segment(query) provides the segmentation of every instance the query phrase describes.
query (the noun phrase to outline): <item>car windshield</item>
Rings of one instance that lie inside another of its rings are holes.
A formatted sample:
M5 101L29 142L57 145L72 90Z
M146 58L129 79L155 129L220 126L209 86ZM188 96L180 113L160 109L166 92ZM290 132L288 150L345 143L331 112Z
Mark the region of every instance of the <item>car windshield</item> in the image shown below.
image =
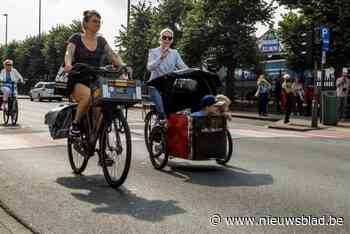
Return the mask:
M46 87L48 89L54 89L55 84L53 83L51 84L47 84Z

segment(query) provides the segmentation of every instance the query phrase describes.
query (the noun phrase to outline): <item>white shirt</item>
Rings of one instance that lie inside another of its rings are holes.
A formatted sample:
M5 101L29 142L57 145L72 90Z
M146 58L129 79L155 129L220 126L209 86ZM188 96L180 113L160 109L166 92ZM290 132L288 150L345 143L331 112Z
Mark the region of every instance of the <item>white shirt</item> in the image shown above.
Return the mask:
M161 54L161 49L159 46L158 48L150 49L148 59L147 68L151 73L151 75L150 80L168 73L170 73L177 70L188 68L181 58L181 57L177 50L173 49L169 49L169 54L163 59L160 58Z

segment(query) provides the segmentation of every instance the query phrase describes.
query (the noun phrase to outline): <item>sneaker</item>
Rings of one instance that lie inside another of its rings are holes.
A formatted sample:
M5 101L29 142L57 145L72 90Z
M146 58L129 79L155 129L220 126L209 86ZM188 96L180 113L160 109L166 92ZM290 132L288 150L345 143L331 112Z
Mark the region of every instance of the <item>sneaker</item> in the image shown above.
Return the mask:
M108 157L104 159L104 162L107 167L109 167L113 166L114 162L114 160L108 156L106 156ZM101 166L102 166L101 158L100 160L99 158L98 165Z
M76 137L80 135L80 130L79 123L77 121L73 121L70 127L69 132L69 136L72 137Z

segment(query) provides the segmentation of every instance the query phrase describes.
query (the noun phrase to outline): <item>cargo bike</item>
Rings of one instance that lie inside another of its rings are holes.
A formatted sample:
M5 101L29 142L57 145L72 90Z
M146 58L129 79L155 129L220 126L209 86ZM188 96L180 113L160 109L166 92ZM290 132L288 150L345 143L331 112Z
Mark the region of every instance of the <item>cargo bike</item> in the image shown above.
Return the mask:
M221 82L216 74L200 70L200 69L189 68L184 70L176 71L154 79L145 84L151 88L156 88L161 94L164 106L167 121L160 120L159 116L153 104L145 117L144 138L151 162L154 168L159 169L163 169L167 164L169 157L174 158L178 158L196 161L203 160L216 160L217 163L223 165L229 161L233 152L233 143L230 132L227 127L227 120L225 116L219 114L200 117L191 117L190 113L200 110L200 101L203 96L210 94L216 95L217 88L221 86Z
M109 66L97 68L84 64L75 64L72 71L69 75L71 79L75 76L83 76L90 80L91 97L89 106L89 110L82 118L80 122L80 127L81 133L79 137L70 137L68 133L70 125L75 115L77 104L73 103L59 107L53 110L46 115L46 123L48 123L51 135L53 139L67 138L67 148L69 161L72 169L75 174L81 174L85 169L90 158L97 153L100 167L102 167L104 176L108 184L112 187L116 188L123 184L127 177L131 162L132 150L130 129L127 120L127 109L132 106L141 101L141 86L134 80L121 79L128 73L126 68L116 71Z

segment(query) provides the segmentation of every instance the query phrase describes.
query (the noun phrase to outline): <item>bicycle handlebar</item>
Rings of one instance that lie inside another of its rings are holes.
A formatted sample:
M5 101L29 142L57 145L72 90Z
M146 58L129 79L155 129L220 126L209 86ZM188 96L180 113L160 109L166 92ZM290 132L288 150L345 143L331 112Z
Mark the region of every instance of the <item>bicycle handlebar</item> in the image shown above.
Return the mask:
M73 75L85 73L91 73L95 75L100 74L111 74L122 75L123 73L127 73L129 72L127 68L127 66L121 66L118 70L114 70L113 66L109 65L101 67L95 67L88 64L82 63L76 63L73 67L71 71L67 72L66 73L70 75Z

